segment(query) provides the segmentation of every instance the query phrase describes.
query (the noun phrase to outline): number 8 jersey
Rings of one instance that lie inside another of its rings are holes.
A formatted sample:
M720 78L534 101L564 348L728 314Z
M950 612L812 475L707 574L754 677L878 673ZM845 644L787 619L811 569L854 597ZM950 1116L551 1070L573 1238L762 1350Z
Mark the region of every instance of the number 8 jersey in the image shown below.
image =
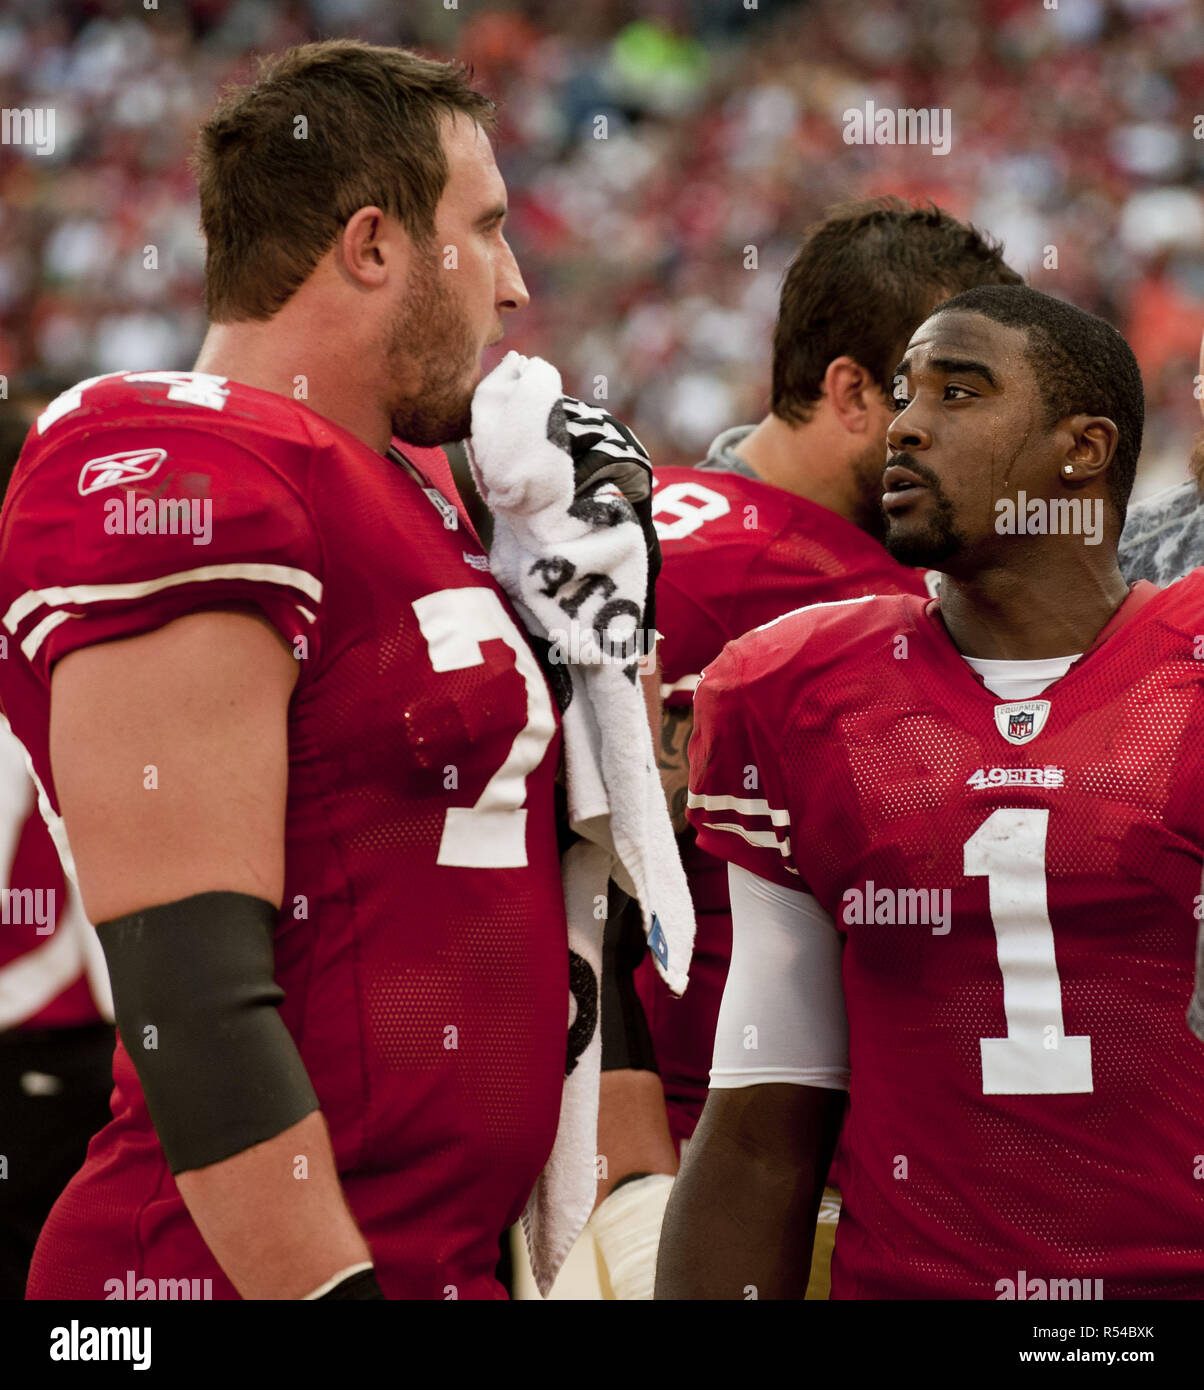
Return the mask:
M707 669L696 693L689 815L704 849L784 886L813 893L843 935L842 985L849 1028L850 1105L831 1291L836 1298L1204 1298L1204 1048L1188 1029L1204 852L1204 668L1197 656L1204 605L1204 571L1163 591L1137 584L1089 650L1035 700L1003 701L988 691L951 642L934 602L900 594L804 608L741 638Z
M0 662L0 697L45 791L49 819L63 841L47 748L50 674L57 659L91 643L138 635L191 611L237 606L266 617L297 657L300 675L289 707L285 893L275 939L276 978L286 994L281 1008L322 1104L344 1189L390 1298L504 1297L494 1277L500 1232L517 1218L553 1144L561 1097L568 1015L568 954L552 801L560 731L545 679L480 549L449 504L398 458L385 458L301 404L209 375L149 372L99 378L59 397L31 433L0 517L0 608L8 659ZM109 1276L212 1277L215 1297L235 1297L190 1220L165 1165L128 1052L141 1040L122 1039L115 1054L113 1116L47 1221L32 1269L31 1297L103 1298ZM96 737L139 710L96 709ZM147 749L160 783L171 776L171 749Z

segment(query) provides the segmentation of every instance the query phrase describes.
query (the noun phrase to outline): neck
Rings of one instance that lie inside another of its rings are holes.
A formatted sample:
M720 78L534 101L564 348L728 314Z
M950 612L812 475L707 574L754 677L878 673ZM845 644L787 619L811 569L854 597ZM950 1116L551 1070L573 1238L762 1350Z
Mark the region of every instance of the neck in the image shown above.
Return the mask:
M341 348L340 335L326 333L319 324L292 322L288 304L268 321L211 324L193 370L222 376L239 383L299 401L383 455L391 440L390 417L365 379L365 361Z
M1081 552L1055 551L1050 547L1024 564L988 568L968 578L942 573L939 611L954 644L965 656L990 659L1027 660L1076 655L1087 650L1128 594L1128 585L1116 565L1114 536L1105 542L1108 554L1085 572Z
M876 497L867 501L855 464L857 451L849 446L850 437L844 430L834 431L821 402L811 420L796 426L772 414L764 418L736 448L759 479L832 511L872 534L881 532Z

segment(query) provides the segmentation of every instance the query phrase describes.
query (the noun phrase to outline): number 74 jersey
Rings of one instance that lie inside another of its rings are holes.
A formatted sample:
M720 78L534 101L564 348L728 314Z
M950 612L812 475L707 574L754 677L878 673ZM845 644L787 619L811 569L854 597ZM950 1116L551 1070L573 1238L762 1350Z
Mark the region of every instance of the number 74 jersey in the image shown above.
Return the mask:
M54 662L85 645L144 634L192 611L239 607L269 622L297 659L298 678L289 709L284 901L275 937L276 979L286 994L280 1011L298 1046L329 1126L344 1189L390 1298L504 1297L495 1277L498 1233L518 1217L555 1139L566 1056L569 960L553 810L560 727L545 678L481 551L449 503L397 457L385 458L298 402L205 374L156 372L106 376L60 396L31 433L0 517L0 611L9 659L0 661L0 698L44 785L51 813L58 806L48 755L49 686ZM31 1286L39 1297L102 1298L105 1270L213 1277L217 1297L233 1295L170 1184L124 1038L115 1058L114 1122L93 1141L87 1164L49 1220ZM171 749L149 744L130 777L157 776L148 796L181 797ZM143 716L133 708L97 708L95 738Z
M1204 1047L1188 1029L1204 859L1204 570L1166 589L1137 584L1087 653L1036 700L1006 701L989 692L952 644L934 602L900 594L804 608L741 638L707 669L696 694L689 815L704 849L777 883L814 894L844 937L842 971L851 1074L842 1211L831 1275L834 1298L1204 1297Z

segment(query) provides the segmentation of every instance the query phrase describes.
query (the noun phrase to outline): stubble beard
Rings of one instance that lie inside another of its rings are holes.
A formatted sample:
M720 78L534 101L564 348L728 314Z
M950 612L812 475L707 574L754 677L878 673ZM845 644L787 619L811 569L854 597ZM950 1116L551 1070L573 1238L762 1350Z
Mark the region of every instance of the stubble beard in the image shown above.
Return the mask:
M856 515L852 518L857 526L878 541L883 543L886 533L886 517L881 508L882 476L886 463L886 443L885 439L867 448L852 461L850 467L855 487L855 495L858 500Z
M393 434L402 440L426 448L467 438L470 434L474 368L479 354L466 312L454 294L435 250L428 255L420 256L411 270L404 298L389 329L384 351L389 379L403 395L393 401L390 412Z

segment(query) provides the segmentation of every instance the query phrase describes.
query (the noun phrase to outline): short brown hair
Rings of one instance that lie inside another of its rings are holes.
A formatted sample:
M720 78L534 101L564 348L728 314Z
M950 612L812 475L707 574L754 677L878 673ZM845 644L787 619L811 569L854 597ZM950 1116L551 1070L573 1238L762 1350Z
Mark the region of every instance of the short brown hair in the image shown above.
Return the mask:
M1000 244L932 204L913 206L893 196L838 205L805 231L803 241L785 276L774 339L771 407L774 415L794 423L806 423L821 396L824 374L831 361L845 354L857 361L883 390L911 335L939 300L984 284L1023 284L1022 277L1003 262Z
M269 319L305 281L347 220L361 207L373 205L398 218L416 241L427 242L433 233L435 211L449 175L440 130L443 118L463 113L487 130L493 127L493 103L470 85L470 73L460 65L429 60L405 50L348 40L303 44L263 60L251 85L227 91L200 132L194 157L206 241L206 307L213 322Z

